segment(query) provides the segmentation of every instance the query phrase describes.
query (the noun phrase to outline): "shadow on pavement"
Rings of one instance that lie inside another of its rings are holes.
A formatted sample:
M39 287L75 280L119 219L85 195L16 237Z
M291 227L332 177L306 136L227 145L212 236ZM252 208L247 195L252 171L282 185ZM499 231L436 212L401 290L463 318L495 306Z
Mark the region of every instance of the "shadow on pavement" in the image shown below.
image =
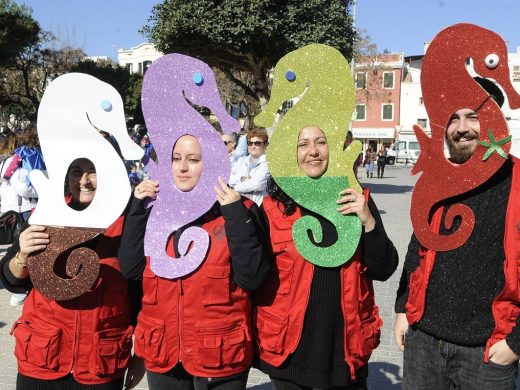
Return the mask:
M271 383L265 383L264 384L256 385L247 389L251 390L273 390L274 388Z
M381 194L390 194L405 193L413 191L414 186L406 185L402 185L380 184L363 182L362 187L368 188L372 193Z
M0 328L2 328L8 324L5 323L0 321Z
M402 378L400 375L400 367L394 364L383 362L376 362L372 363L369 363L369 371L368 388L372 390L396 390L401 389Z

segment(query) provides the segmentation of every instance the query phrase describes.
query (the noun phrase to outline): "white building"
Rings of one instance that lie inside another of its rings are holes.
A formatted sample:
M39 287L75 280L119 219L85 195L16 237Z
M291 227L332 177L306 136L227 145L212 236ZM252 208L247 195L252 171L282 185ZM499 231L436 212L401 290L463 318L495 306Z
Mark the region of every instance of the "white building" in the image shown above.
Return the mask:
M152 62L163 56L163 53L159 52L152 43L143 43L129 49L118 49L118 64L128 69L130 73L139 73L143 75Z
M396 138L401 139L405 136L414 135L413 126L418 124L429 134L431 133L429 122L422 96L421 84L420 80L421 72L422 56L413 56L409 57L405 57L405 62L404 79L401 85L401 96L400 126L399 133Z
M512 137L512 145L510 153L520 158L520 109L511 110L507 101L506 100L504 112L509 121L509 126ZM518 93L520 93L520 47L517 47L516 53L508 53L508 64L510 69L512 82L513 86Z
M109 60L108 56L87 56L83 59L88 60L98 63L96 62L108 62Z

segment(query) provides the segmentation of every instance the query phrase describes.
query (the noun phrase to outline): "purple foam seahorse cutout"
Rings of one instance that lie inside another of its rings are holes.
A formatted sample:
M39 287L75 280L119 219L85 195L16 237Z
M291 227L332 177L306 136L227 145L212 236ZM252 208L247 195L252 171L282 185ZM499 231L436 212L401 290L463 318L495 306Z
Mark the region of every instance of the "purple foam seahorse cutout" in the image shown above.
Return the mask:
M145 236L145 254L151 257L151 270L158 276L172 279L186 275L197 269L204 259L209 248L209 237L206 231L199 227L193 226L185 230L179 239L178 246L180 259L172 258L165 251L168 239L172 232L195 220L209 210L215 202L214 188L218 183L219 175L226 182L230 177L230 163L226 149L218 132L202 115L187 102L209 108L217 118L224 132L240 131L240 124L226 112L221 100L213 72L208 65L197 59L179 54L168 54L155 61L148 69L144 77L142 89L142 108L146 124L158 158L158 163L151 162L147 167L150 173L151 178L159 182L160 190L155 201L150 202L148 206L153 206L148 221ZM198 183L194 189L188 192L179 191L173 180L171 168L173 147L179 137L188 134L198 138L201 147L202 159L202 172Z

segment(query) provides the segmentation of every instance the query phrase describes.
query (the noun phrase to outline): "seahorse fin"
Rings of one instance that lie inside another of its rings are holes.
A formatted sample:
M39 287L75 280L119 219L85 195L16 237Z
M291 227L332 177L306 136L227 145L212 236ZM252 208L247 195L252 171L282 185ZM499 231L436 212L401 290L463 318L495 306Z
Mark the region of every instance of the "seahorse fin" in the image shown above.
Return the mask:
M36 190L39 195L39 197L41 197L40 193L41 194L45 192L45 188L47 185L48 181L48 177L42 171L38 170L32 170L29 175L31 182L33 186Z
M425 161L428 160L431 155L431 149L430 151L431 143L431 139L422 128L422 127L418 125L414 125L413 128L415 134L420 144L421 152L417 161L411 171L411 175L414 175L424 170Z

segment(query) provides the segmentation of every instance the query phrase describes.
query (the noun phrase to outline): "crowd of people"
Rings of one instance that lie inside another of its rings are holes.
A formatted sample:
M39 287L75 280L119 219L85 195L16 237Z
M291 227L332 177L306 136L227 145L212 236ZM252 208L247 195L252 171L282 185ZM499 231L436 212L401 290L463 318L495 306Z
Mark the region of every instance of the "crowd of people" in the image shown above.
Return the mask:
M254 128L244 135L222 134L232 167L229 183L221 179L215 185L215 204L198 219L172 233L165 249L171 257L179 258L182 232L196 225L207 233L211 242L203 263L192 273L172 280L154 275L143 242L150 210L146 205L160 193L160 184L146 174L146 160L128 167L134 190L126 212L103 233L86 244L98 253L101 265L98 279L85 294L67 301L54 301L33 288L27 268L29 257L46 249L50 239L44 226L28 225L0 262L0 281L12 293L28 293L20 319L13 325L18 365L17 389L75 389L96 390L132 388L141 380L146 370L149 389L224 390L245 389L250 367L255 366L268 375L276 390L344 389L349 390L367 389L368 363L372 351L378 346L382 324L371 282L388 280L398 266L398 253L387 234L377 207L368 190L358 191L347 187L338 195L337 213L358 216L363 230L355 255L339 267L319 267L300 256L291 233L294 223L302 216L314 215L323 231L321 246L333 245L339 234L331 222L299 205L270 178L266 160L268 137L264 129ZM520 351L518 268L513 264L517 256L517 229L518 164L509 161L484 185L458 199L447 200L439 217L443 222L450 204L463 202L476 210L475 232L462 247L437 254L422 247L414 236L410 242L396 302L395 338L404 355L403 389L514 389ZM303 175L313 179L322 178L330 164L328 139L320 127L309 125L302 128L289 158L295 158ZM172 182L181 191L189 192L199 183L205 160L198 138L184 134L173 145L171 162ZM480 129L477 111L463 108L454 113L445 131L451 162L462 165L476 149ZM65 185L67 204L78 211L88 207L97 192L96 169L88 159L78 159L71 164ZM4 162L0 192L3 211L4 203L3 182L13 187L17 169L19 181L28 185L23 157L31 154L11 146L12 152L21 156ZM371 178L376 163L379 177L383 178L386 154L383 147L377 152L369 148L364 159L367 178ZM144 159L154 159L151 141L144 133L136 139L146 151ZM27 206L16 205L19 212L29 212L37 195L25 191L17 196L28 199ZM448 229L441 223L441 235L457 229L457 222ZM496 212L489 213L488 204L498 204ZM36 146L26 141L26 150ZM12 160L20 160L13 171ZM507 264L505 277L503 270L504 257ZM43 169L33 164L31 169Z

